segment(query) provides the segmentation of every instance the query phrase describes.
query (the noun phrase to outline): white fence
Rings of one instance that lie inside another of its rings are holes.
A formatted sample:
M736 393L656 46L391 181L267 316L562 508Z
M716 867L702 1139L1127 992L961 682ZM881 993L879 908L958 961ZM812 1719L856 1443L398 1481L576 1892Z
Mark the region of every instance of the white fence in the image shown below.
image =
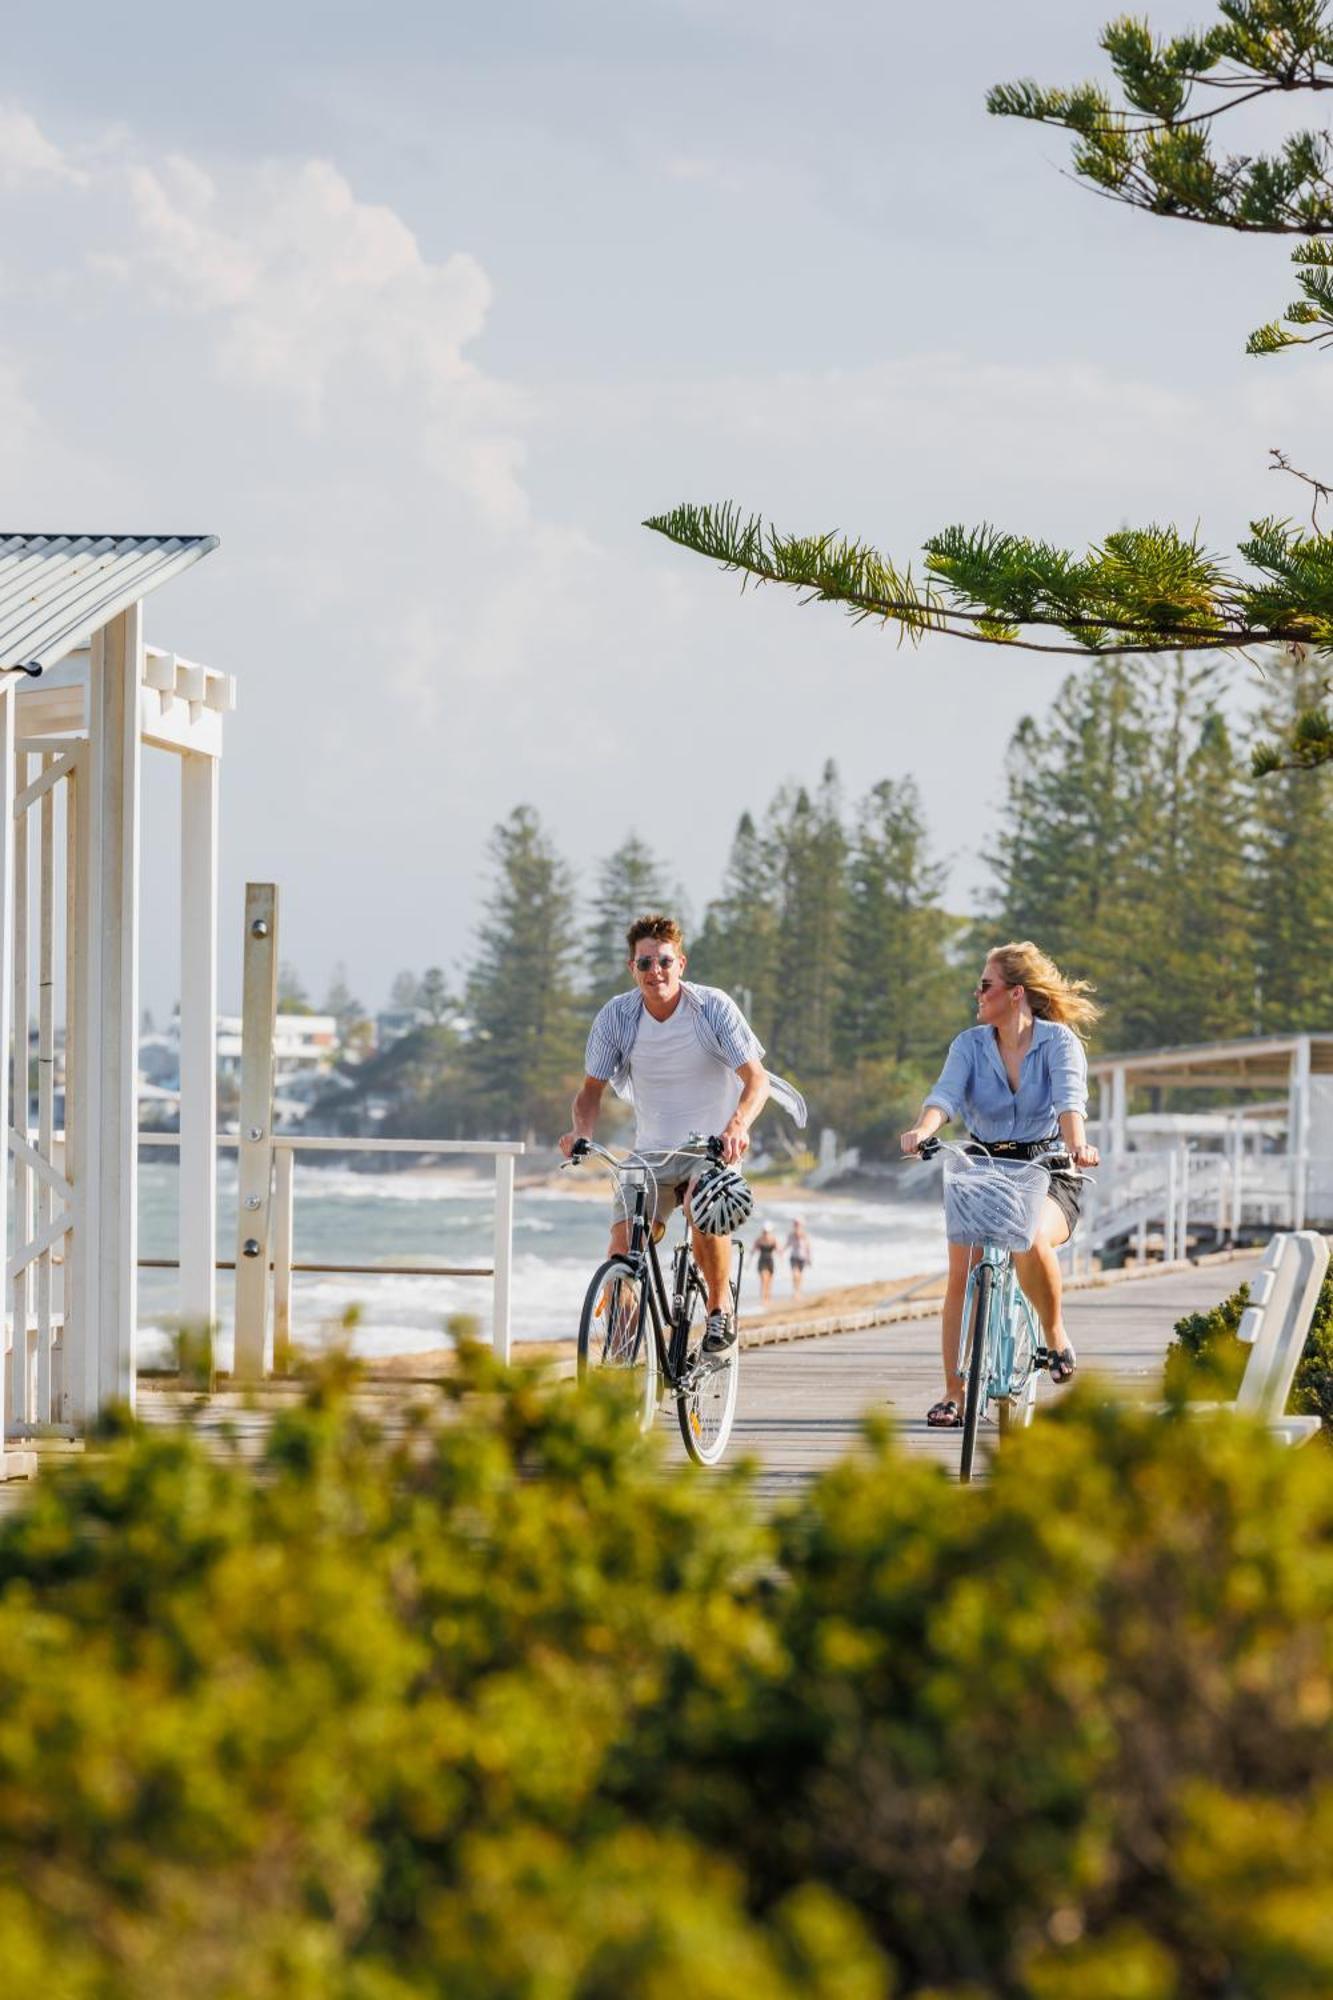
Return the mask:
M525 1149L520 1141L389 1140L275 1135L272 1142L273 1166L271 1265L273 1280L273 1352L280 1366L293 1343L293 1277L297 1272L329 1275L466 1277L491 1280L493 1316L492 1341L497 1356L506 1363L512 1355L511 1294L513 1234L514 1161ZM495 1201L492 1264L483 1266L365 1262L316 1263L295 1259L295 1157L298 1153L343 1155L396 1154L428 1158L466 1156L490 1158L494 1161ZM179 1148L178 1134L140 1133L142 1145ZM140 1259L141 1268L175 1269L178 1259ZM240 1138L219 1136L218 1148L238 1150ZM234 1269L234 1260L219 1260L217 1269Z
M1129 1236L1142 1259L1153 1237L1167 1259L1184 1258L1191 1227L1209 1226L1221 1240L1236 1236L1244 1226L1289 1229L1303 1226L1312 1165L1319 1167L1321 1181L1328 1179L1333 1163L1300 1155L1197 1152L1184 1144L1166 1150L1108 1155L1085 1184L1082 1223L1070 1247L1072 1268L1083 1269L1111 1243Z

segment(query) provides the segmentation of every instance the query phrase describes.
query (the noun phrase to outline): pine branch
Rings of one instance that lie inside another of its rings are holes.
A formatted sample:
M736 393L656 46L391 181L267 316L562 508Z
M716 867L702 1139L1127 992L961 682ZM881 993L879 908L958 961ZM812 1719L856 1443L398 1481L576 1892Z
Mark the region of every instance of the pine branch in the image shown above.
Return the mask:
M1257 575L1232 574L1171 527L1116 531L1083 556L989 528L950 528L926 542L923 584L866 545L835 536L787 536L729 503L718 506L682 506L644 522L645 527L751 581L786 585L811 600L843 604L854 619L896 624L902 637L917 641L926 632L942 632L974 642L1073 655L1120 656L1182 650L1231 651L1277 644L1333 645L1333 545L1271 520L1256 522L1241 552ZM1063 633L1066 644L1040 636L1047 631Z
M876 618L916 642L926 631L1033 652L1117 658L1187 652L1240 653L1262 646L1333 652L1333 541L1272 518L1255 522L1239 550L1249 572L1227 570L1199 546L1167 527L1117 531L1083 556L988 528L950 528L926 542L922 585L866 545L826 536L785 537L756 516L729 505L680 507L643 525L753 582L785 584L812 600L843 604L857 622ZM1301 715L1282 744L1261 744L1254 753L1255 775L1316 768L1333 761L1333 714L1324 707ZM1274 453L1275 465L1316 488L1315 509L1329 490ZM1053 629L1065 634L1062 642L1040 636Z
M1219 0L1217 23L1205 32L1155 40L1146 22L1127 17L1111 22L1100 37L1120 88L1120 104L1098 83L1051 89L1029 80L994 87L986 99L990 112L1063 129L1074 137L1073 175L1105 198L1157 215L1248 233L1318 237L1333 235L1333 143L1327 130L1291 133L1269 154L1224 154L1214 150L1215 127L1230 113L1262 99L1333 90L1333 0ZM1333 339L1327 301L1311 295L1304 275L1307 298L1285 316L1291 326L1321 325L1318 334L1293 333L1272 322L1250 337L1249 352L1265 354ZM1197 105L1199 93L1207 93L1213 101Z

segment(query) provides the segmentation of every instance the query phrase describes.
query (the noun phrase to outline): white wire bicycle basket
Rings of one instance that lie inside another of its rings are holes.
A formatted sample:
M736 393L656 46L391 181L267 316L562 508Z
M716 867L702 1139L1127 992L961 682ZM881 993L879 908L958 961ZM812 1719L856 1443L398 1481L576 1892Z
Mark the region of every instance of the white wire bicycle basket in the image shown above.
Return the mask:
M960 1244L990 1243L1009 1251L1029 1250L1035 1240L1049 1186L1047 1170L1032 1162L971 1155L951 1146L943 1154L944 1194L947 1239Z

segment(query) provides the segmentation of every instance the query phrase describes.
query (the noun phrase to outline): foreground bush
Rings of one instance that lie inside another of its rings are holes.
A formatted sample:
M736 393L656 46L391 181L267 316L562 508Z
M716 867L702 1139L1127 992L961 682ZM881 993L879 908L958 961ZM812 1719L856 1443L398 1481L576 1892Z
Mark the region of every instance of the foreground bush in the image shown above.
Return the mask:
M273 1429L259 1470L210 1458L191 1436L128 1434L86 1464L50 1478L0 1530L0 1950L12 1987L61 1996L347 1996L347 2000L549 2000L740 1994L747 2000L881 2000L881 1995L1302 1996L1332 1987L1333 1464L1324 1453L1284 1454L1239 1424L1161 1422L1080 1400L1021 1439L986 1489L958 1490L878 1436L770 1528L757 1517L742 1477L664 1473L617 1404L472 1363L457 1387L460 1411L385 1444L330 1379Z
M1249 1287L1244 1284L1210 1311L1186 1316L1176 1323L1174 1339L1167 1358L1167 1390L1171 1395L1187 1398L1233 1397L1240 1383L1249 1351L1235 1335L1249 1298ZM1293 1384L1289 1408L1294 1413L1318 1414L1327 1433L1333 1432L1333 1270L1331 1266L1322 1286Z

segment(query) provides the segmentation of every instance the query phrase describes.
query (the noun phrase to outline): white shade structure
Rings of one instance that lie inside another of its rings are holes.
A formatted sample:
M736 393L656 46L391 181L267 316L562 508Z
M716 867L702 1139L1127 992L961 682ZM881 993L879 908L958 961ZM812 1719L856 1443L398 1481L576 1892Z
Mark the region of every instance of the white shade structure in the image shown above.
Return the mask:
M0 1059L0 1123L8 1132L14 1241L5 1241L7 1365L0 1373L5 1472L21 1471L24 1442L48 1429L79 1431L113 1402L134 1402L137 1247L137 1078L140 774L145 745L181 757L181 1314L192 1321L214 1319L217 805L223 717L235 703L231 678L144 643L143 600L218 546L215 536L2 534L0 538L0 1051L13 1050L13 1105L8 1104L10 1063ZM65 1130L57 1130L53 1084L58 1008L62 1003L66 1061ZM34 1112L29 1030L37 1029Z

